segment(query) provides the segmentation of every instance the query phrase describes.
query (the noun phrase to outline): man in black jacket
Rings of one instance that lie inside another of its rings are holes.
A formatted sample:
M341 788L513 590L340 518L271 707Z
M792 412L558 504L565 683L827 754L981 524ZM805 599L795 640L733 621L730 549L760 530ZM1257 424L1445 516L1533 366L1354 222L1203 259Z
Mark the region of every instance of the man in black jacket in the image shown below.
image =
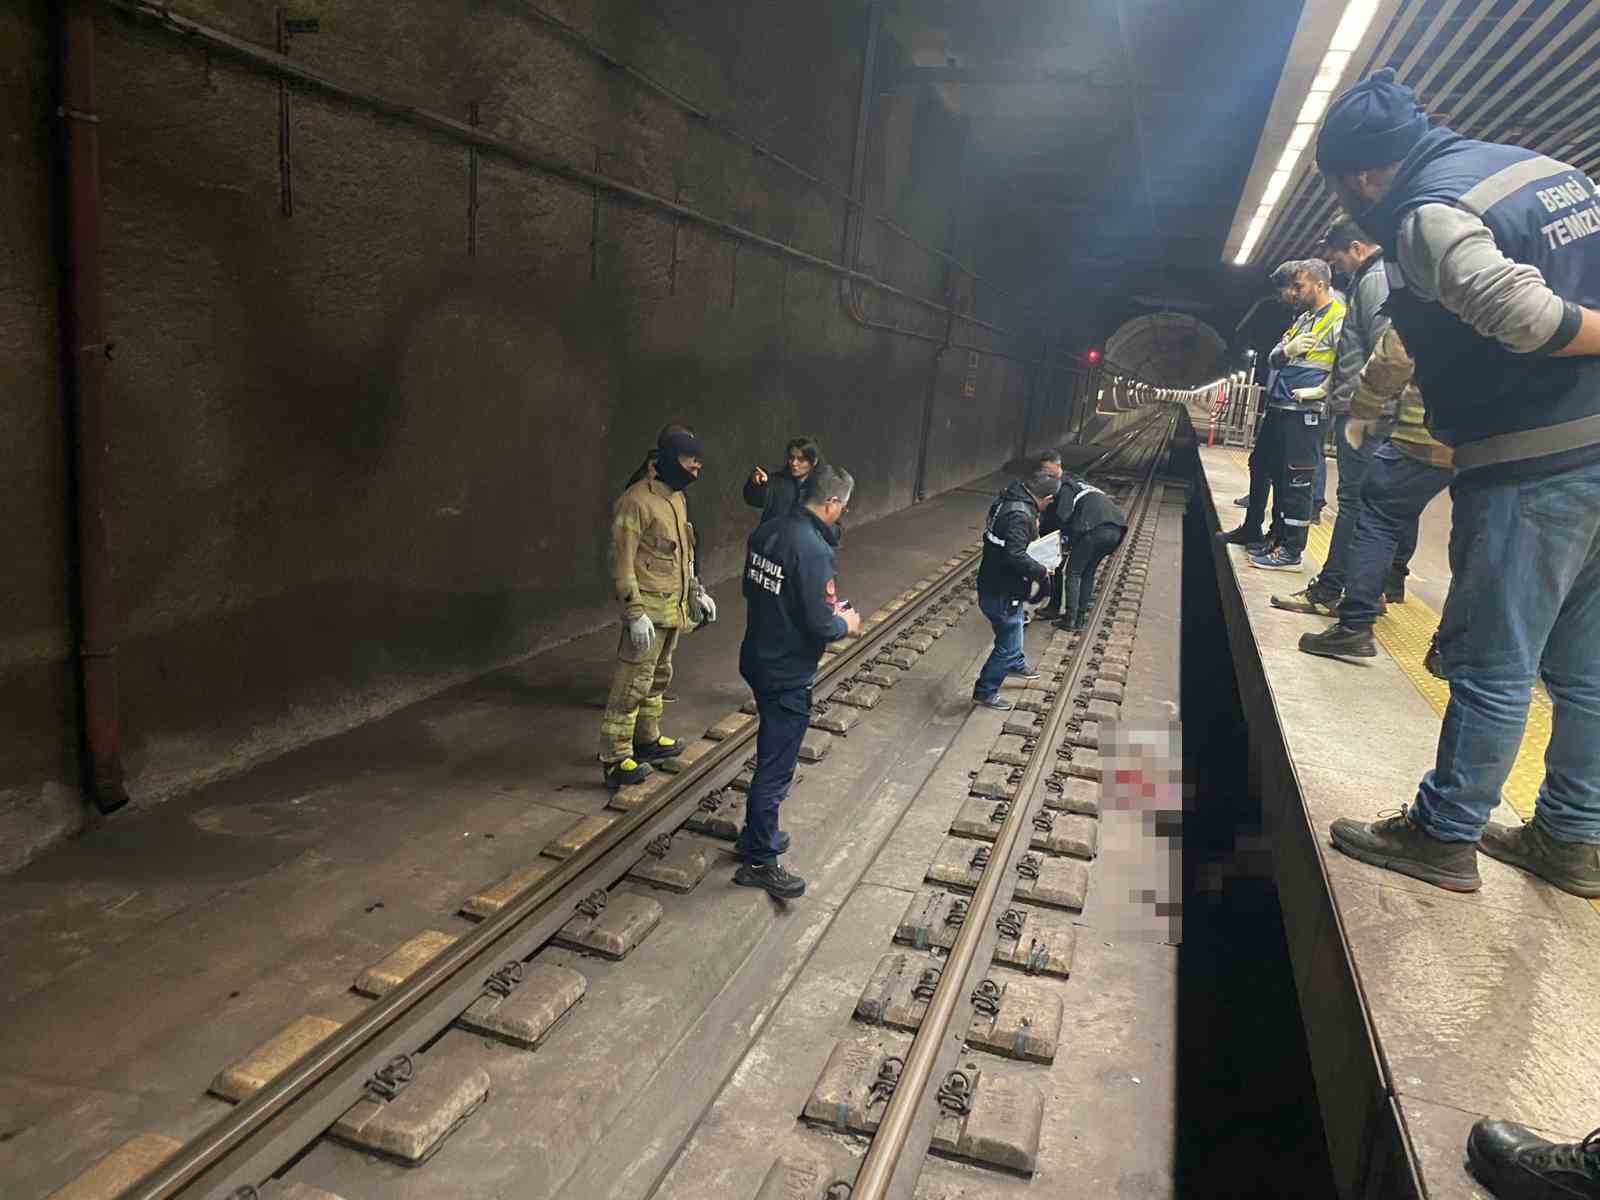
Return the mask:
M763 523L749 536L742 590L747 601L747 626L740 654L740 673L754 692L760 721L755 768L746 802L746 823L737 845L743 861L733 879L738 885L763 888L776 898L793 899L805 893L804 880L778 865L777 858L788 849L789 838L778 830L778 810L792 783L801 743L810 722L813 684L818 663L829 642L860 630L860 615L836 595L834 556L836 527L853 491L853 478L844 470L823 464L808 473L798 506L785 515Z
M1095 574L1102 560L1116 550L1126 533L1128 519L1108 495L1079 476L1067 472L1062 479L1060 492L1053 507L1059 515L1066 561L1062 571L1065 581L1065 607L1059 626L1080 631L1085 627L1087 612L1093 600Z
M1029 666L1023 652L1023 604L1033 597L1036 589L1048 588L1048 570L1027 553L1029 544L1039 536L1040 514L1059 490L1060 482L1056 476L1040 468L1024 482L1014 482L1003 491L990 508L983 536L982 558L978 575L978 605L993 627L995 637L994 648L974 683L973 703L1002 711L1011 710L1011 702L999 698L1000 685L1009 674L1028 680L1038 679L1038 673Z
M786 514L800 504L800 490L805 479L823 461L820 449L814 437L798 436L790 440L786 447L786 462L784 468L776 469L770 474L758 466L754 469L743 487L743 497L747 505L761 509L763 523Z

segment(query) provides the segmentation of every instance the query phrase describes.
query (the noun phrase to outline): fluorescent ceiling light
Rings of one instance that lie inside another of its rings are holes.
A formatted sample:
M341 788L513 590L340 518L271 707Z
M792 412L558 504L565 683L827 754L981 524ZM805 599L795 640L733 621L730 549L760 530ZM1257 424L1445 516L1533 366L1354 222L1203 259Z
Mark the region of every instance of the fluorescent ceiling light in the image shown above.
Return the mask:
M1332 91L1337 85L1351 56L1349 51L1330 50L1325 56L1317 75L1312 84L1312 91Z
M1329 50L1353 53L1358 47L1379 6L1379 0L1351 0L1330 43Z
M1380 0L1348 0L1328 47L1312 80L1282 154L1263 188L1263 192L1233 261L1237 265L1245 265L1254 251L1267 223L1286 190L1304 150L1312 143L1316 128L1378 11Z
M1320 120L1327 107L1331 97L1331 92L1326 90L1309 92L1297 119L1296 124L1314 123Z

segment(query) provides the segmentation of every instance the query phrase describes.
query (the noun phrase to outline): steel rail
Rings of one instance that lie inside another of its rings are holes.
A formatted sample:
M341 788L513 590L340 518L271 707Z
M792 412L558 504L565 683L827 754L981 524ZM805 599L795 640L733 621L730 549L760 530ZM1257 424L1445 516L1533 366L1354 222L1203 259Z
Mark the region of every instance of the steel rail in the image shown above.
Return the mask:
M1003 889L1012 883L1018 863L1029 847L1028 830L1039 802L1031 799L1054 756L1052 750L1073 702L1073 686L1082 673L1097 631L1105 619L1111 587L1108 582L1095 602L1091 624L1079 641L1037 741L1038 750L1027 765L1016 792L1017 799L1002 824L959 933L941 967L940 980L904 1061L897 1086L885 1109L851 1190L852 1200L911 1200L928 1151L940 1109L933 1101L941 1081L962 1049L971 1011L960 1007L989 968L998 933L991 918ZM1153 455L1142 482L1134 528L1141 528L1148 517L1161 455ZM1125 538L1109 568L1108 581L1121 569L1135 539ZM1161 443L1167 442L1176 426L1177 413L1170 413ZM1141 432L1158 424L1154 421L1141 427Z
M733 774L757 730L754 725L724 741L639 808L625 814L593 841L468 932L397 988L393 989L184 1146L178 1153L121 1193L121 1200L165 1200L179 1196L230 1196L240 1187L258 1187L333 1124L363 1093L368 1080L398 1054L413 1053L446 1028L483 994L486 979L509 960L529 957L572 918L578 901L626 876L656 836L675 831L691 814L703 785L720 773ZM848 675L887 646L975 565L982 553L975 551L944 573L923 594L842 651L818 675L819 686ZM1090 470L1124 452L1153 422L1142 425L1086 465Z

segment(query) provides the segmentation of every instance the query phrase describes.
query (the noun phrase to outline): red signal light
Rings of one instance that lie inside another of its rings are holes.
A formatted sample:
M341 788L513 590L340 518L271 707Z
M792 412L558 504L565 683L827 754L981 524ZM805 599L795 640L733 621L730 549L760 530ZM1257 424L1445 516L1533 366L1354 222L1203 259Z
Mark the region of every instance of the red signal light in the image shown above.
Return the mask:
M1100 351L1096 348L1092 348L1087 351L1086 357L1088 362L1093 363L1098 362L1100 358Z

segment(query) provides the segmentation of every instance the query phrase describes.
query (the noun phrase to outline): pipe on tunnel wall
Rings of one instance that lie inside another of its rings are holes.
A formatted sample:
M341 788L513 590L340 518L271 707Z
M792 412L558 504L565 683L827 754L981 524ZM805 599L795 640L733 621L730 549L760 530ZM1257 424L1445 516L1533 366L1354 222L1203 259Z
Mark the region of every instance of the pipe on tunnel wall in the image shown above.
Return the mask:
M81 733L89 795L99 812L110 813L128 803L122 764L117 656L118 606L111 564L110 493L111 454L108 442L106 378L112 347L106 339L100 170L95 84L93 0L64 0L56 6L59 65L61 161L59 176L65 225L62 231L63 374L71 454L71 515L77 539L76 595Z

